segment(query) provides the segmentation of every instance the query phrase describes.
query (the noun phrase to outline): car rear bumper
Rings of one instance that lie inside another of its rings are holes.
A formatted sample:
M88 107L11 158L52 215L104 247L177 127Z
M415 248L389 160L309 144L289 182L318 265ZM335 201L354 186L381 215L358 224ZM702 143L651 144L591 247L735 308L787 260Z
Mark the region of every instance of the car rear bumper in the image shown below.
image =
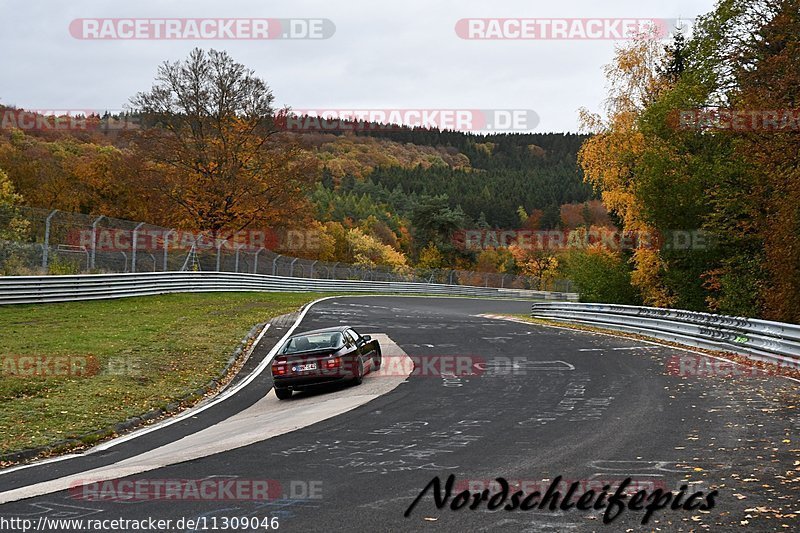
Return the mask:
M333 384L345 382L351 380L353 376L338 374L331 376L293 376L283 377L273 376L274 387L283 389L300 390L329 384Z

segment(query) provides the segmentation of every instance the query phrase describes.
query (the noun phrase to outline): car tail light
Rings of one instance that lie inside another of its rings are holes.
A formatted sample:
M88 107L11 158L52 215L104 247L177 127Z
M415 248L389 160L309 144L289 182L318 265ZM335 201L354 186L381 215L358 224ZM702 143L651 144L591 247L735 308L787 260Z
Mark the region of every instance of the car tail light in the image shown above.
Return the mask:
M324 361L324 368L328 369L332 369L337 368L341 366L341 359L338 357Z
M287 363L284 359L283 361L275 361L272 366L272 371L273 375L284 375L288 373L288 367Z

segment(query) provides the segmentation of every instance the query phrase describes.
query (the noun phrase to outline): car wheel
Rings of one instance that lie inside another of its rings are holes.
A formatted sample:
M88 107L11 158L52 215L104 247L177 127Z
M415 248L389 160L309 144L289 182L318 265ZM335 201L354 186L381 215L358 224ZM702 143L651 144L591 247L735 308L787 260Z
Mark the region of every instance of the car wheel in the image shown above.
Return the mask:
M377 371L381 368L382 360L382 355L379 347L376 351L375 355L373 357L373 370Z
M364 367L364 363L361 357L357 357L355 363L354 376L352 381L356 385L362 384L365 371Z
M276 397L280 400L290 399L293 393L291 389L279 388L274 388L275 393Z

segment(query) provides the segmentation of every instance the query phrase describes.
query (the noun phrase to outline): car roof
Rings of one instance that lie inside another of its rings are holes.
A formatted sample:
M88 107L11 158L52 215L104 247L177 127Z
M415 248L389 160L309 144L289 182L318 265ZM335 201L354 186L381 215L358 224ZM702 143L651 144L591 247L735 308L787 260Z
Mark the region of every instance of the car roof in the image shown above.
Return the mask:
M343 332L348 329L352 328L349 326L337 326L335 327L331 327L312 330L307 331L295 334L290 338L294 338L307 335L331 332Z

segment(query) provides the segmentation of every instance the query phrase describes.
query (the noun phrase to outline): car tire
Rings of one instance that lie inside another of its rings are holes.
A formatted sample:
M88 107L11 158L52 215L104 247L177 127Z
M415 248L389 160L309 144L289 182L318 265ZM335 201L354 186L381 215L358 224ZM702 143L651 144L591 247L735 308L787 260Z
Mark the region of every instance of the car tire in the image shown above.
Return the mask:
M361 357L357 357L354 366L354 375L352 381L354 385L360 385L363 381L365 370L363 361Z
M382 354L380 350L380 348L379 347L376 351L375 355L373 357L373 370L377 371L380 370L382 363Z
M284 400L288 399L292 397L293 392L291 389L285 388L274 388L274 390L276 397L280 400Z

